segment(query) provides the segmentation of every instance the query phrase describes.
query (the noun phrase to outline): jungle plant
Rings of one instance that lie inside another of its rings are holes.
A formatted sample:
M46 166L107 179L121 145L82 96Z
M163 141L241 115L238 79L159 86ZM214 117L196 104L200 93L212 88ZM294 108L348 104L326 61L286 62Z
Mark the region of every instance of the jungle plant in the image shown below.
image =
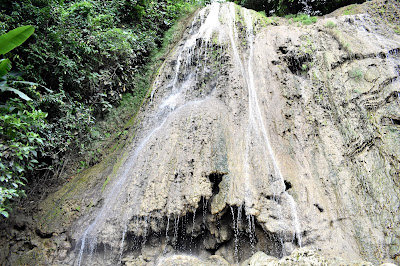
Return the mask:
M7 33L0 36L0 55L4 55L19 46L27 40L34 32L34 26L22 26L10 31ZM8 75L11 68L11 61L6 58L4 59L0 59L0 93L8 92L12 92L16 94L21 98L25 100L31 100L26 94L14 88L9 86L20 81L16 81L10 82L8 79Z
M46 114L34 108L30 102L31 98L22 91L11 86L26 82L20 81L14 81L10 79L8 74L11 69L11 61L5 58L0 60L0 93L1 97L0 114L0 185L0 214L8 218L9 208L8 203L11 199L25 194L22 188L25 181L24 173L28 170L32 170L37 161L37 145L43 144L43 139L37 134L35 129L41 127L43 120L46 116ZM0 55L6 54L22 44L33 34L34 30L33 26L22 26L8 32L0 36Z

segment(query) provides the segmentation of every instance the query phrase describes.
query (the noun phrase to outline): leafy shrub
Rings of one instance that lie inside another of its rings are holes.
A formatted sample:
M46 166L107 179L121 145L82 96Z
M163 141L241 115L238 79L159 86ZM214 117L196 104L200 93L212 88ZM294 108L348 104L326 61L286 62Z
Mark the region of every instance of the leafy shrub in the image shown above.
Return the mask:
M293 14L289 14L291 15L286 15L285 18L290 20L292 22L298 22L303 24L304 25L310 25L314 23L316 23L317 19L318 18L314 16L310 16L306 14L299 14L295 15Z
M36 145L43 144L43 139L37 134L35 129L41 126L46 114L39 110L35 110L31 105L22 103L21 99L29 101L31 98L23 92L14 86L23 83L14 80L8 75L11 68L11 61L8 59L0 59L0 94L2 97L0 101L4 105L0 105L0 210L0 214L8 218L9 207L7 201L24 194L24 192L21 188L26 180L24 175L27 170L33 170L34 164L39 162L36 160L37 154ZM14 29L7 33L0 36L0 56L8 53L23 43L33 34L34 30L33 26L24 26ZM11 97L20 97L18 98L9 98Z
M22 188L27 180L25 176L28 171L32 171L38 163L38 151L45 141L38 133L44 126L44 119L48 115L40 110L35 109L31 103L25 104L19 99L13 98L0 108L0 157L2 158L0 164L0 179L1 183L0 190L0 215L8 216L7 212L9 208L7 200L25 194Z
M336 26L336 25L332 20L331 22L330 20L326 22L325 27L331 29L335 28Z
M348 73L350 78L351 78L357 81L361 81L361 79L362 79L364 75L363 71L359 68L355 68L351 69Z

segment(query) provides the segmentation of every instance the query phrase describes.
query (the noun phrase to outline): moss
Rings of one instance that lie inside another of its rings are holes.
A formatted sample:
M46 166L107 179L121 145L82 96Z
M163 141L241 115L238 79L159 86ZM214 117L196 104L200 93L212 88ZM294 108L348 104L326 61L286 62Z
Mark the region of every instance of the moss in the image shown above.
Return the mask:
M351 69L348 73L350 78L351 78L357 81L361 81L364 76L364 74L362 70L363 69L358 68L355 68Z
M218 45L219 43L219 34L217 32L213 32L212 37L212 42L214 45Z
M107 185L114 176L116 176L116 175L118 171L122 165L122 164L126 159L128 156L128 152L125 152L121 159L120 159L114 164L112 173L109 175L108 176L104 182L101 189L102 193L104 191Z
M343 14L346 15L351 15L356 14L356 12L355 7L358 5L354 4L352 5L350 5L344 8L346 9L343 10Z

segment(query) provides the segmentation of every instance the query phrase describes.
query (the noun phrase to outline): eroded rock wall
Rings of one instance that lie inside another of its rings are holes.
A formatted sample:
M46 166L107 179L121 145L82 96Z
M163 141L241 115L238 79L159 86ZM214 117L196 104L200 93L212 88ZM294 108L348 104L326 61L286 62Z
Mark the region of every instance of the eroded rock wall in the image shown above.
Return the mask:
M231 3L215 3L199 12L187 29L183 39L165 62L154 83L150 100L139 116L129 144L99 165L83 173L39 205L38 214L7 231L8 239L19 238L2 250L5 264L16 264L20 261L39 261L43 263L65 265L107 265L114 264L139 265L167 265L175 263L222 265L240 263L244 265L288 265L315 260L317 265L342 260L321 258L312 251L297 250L291 257L285 257L299 247L317 248L324 257L341 257L348 261L367 260L377 264L387 261L400 263L400 215L399 211L400 123L400 37L388 25L377 20L367 12L374 3L364 3L362 14L324 18L309 26L290 24L286 19L268 19L255 12L240 8ZM30 230L29 234L14 232Z

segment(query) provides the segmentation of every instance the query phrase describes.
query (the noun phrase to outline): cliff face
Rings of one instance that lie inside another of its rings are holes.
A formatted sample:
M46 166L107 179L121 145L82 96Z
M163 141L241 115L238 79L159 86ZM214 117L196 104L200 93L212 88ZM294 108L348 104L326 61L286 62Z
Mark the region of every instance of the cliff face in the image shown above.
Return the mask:
M2 241L13 240L1 250L4 263L22 263L37 261L54 264L105 265L119 263L129 265L196 265L220 265L239 263L246 265L289 264L308 257L310 263L339 263L343 260L352 261L364 260L379 263L387 261L400 263L400 57L400 37L379 12L381 7L396 17L399 13L396 1L384 4L374 1L355 8L360 14L320 18L317 23L307 26L283 19L268 19L257 13L238 7L231 3L215 3L201 10L187 28L183 39L163 65L153 85L150 101L144 108L128 145L99 165L86 171L43 202L33 219L21 219ZM292 251L301 247L318 249L319 255L304 248Z

